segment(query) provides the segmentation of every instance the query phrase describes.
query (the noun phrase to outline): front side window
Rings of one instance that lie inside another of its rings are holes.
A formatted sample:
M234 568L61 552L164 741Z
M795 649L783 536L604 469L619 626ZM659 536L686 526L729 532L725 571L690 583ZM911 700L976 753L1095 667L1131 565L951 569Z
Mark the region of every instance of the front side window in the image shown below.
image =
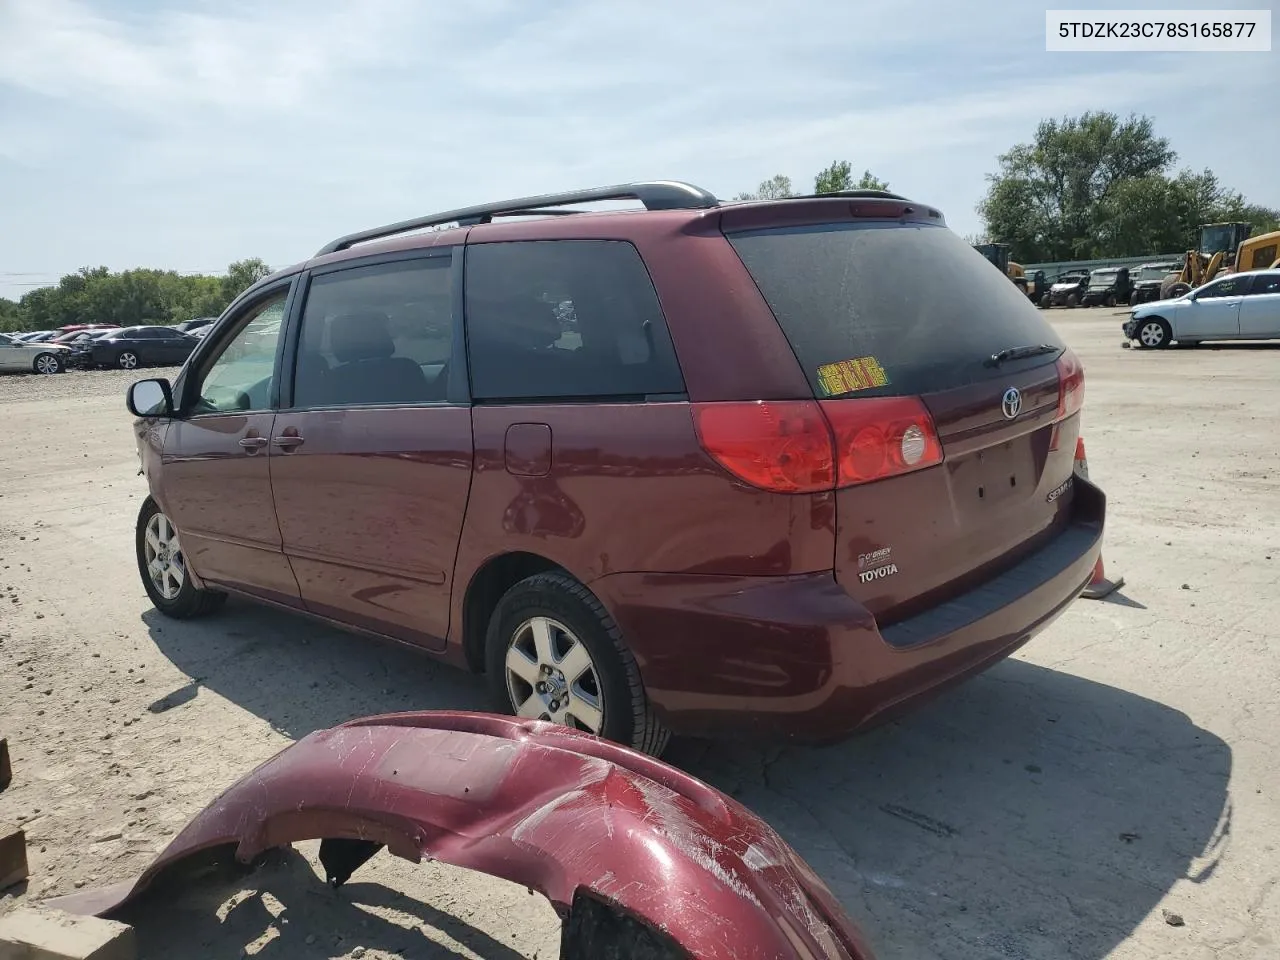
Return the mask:
M198 414L239 412L266 409L270 406L277 348L283 325L287 292L283 290L250 309L247 315L240 318L238 331L208 368L201 379L192 413Z
M451 257L435 257L356 267L312 278L303 315L294 380L293 406L299 408L345 405L395 405L445 401L447 393L452 337Z
M473 398L481 401L623 399L683 393L684 384L656 292L637 250L624 241L565 240L500 242L467 247L466 316Z
M1237 275L1204 287L1196 295L1197 299L1211 299L1244 295L1250 279L1247 275Z

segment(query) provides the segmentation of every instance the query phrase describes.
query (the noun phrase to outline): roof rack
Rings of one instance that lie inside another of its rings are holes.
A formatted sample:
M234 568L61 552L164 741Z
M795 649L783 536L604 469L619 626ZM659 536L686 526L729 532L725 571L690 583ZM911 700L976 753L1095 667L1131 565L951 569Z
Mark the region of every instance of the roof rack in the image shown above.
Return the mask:
M318 251L316 257L348 249L359 243L381 239L430 227L453 223L466 226L490 222L496 216L565 215L576 211L555 209L570 205L613 200L638 199L647 210L702 209L719 206L718 198L703 188L677 181L649 181L579 190L496 202L451 210L364 230L341 237L327 244Z

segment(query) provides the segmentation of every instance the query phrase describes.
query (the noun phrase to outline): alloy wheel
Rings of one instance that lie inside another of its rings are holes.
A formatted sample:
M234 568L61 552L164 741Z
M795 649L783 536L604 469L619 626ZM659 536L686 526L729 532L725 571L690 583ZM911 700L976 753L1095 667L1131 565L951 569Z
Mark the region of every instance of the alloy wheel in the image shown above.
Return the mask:
M123 369L129 370L137 367L138 363L138 359L136 355L130 352L126 352L121 354L118 360L119 366Z
M51 375L59 372L59 362L57 358L48 354L43 354L36 359L35 367L38 373L46 375Z
M177 598L185 582L185 564L177 532L164 514L157 512L148 521L145 534L144 558L151 581L164 599L173 600Z
M600 735L603 728L604 708L601 682L589 651L567 626L554 619L538 616L525 621L515 631L509 644L505 660L507 690L517 715L524 718L546 720Z

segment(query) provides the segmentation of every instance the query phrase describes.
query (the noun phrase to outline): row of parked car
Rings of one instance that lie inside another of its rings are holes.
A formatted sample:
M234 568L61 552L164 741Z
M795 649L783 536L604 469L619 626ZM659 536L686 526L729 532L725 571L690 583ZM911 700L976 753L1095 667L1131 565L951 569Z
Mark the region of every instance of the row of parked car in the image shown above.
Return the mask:
M182 365L211 327L216 318L200 318L172 326L142 325L127 327L102 324L78 324L56 329L13 334L0 334L0 370L55 374L70 369L99 369L103 368L136 369L147 365Z
M1108 267L1091 270L1075 270L1061 275L1054 279L1039 301L1041 307L1078 307L1135 305L1160 299L1161 284L1169 275L1182 268L1178 262L1146 263L1132 271L1127 267Z

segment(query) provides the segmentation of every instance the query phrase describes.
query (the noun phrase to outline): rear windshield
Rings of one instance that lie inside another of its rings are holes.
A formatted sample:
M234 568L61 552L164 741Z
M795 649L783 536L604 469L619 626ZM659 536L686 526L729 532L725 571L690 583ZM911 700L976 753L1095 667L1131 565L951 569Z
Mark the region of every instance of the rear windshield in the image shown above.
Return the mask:
M1001 372L983 362L1001 350L1043 344L1062 348L1062 341L1021 290L950 229L935 225L887 223L842 223L754 230L728 236L778 320L818 397L924 394L1001 376ZM1001 371L1053 361L1054 353L1004 364Z

